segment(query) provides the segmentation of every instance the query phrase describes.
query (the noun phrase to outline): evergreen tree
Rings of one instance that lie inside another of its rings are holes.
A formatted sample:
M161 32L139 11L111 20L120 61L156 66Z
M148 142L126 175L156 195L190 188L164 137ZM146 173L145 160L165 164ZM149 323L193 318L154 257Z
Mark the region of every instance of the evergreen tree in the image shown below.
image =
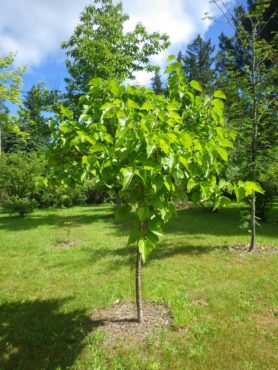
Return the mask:
M0 154L3 149L2 144L2 138L6 133L11 132L19 132L16 122L15 117L11 116L8 104L14 104L18 105L21 103L20 98L22 83L22 75L25 69L23 68L13 68L12 65L15 59L15 53L10 53L6 56L1 56L0 59Z
M157 69L156 70L154 76L151 80L151 86L154 92L158 95L163 95L165 91L163 87L163 82L162 84L161 76L159 72L161 70Z
M181 63L183 64L183 57L182 52L180 49L179 52L178 52L176 60Z
M211 40L205 41L199 34L187 47L185 55L183 56L184 68L185 73L189 80L196 80L203 85L211 85L214 80L214 75L215 73L213 67L214 59L213 54L215 47L211 45ZM181 54L177 56L180 58Z
M24 96L21 107L18 112L18 126L20 129L20 133L16 132L5 132L3 135L3 148L5 152L14 152L21 151L28 152L45 150L50 140L50 132L48 124L49 116L54 109L55 104L60 100L60 93L56 90L50 90L41 82L31 88Z

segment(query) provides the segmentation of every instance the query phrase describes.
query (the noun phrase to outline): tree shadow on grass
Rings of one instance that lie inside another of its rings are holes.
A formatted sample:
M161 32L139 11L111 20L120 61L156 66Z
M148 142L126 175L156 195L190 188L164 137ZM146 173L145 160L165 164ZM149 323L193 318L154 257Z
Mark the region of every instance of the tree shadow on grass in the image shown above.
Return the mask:
M82 215L84 214L76 215L66 215L64 216L54 213L46 215L30 215L24 218L16 217L0 217L0 228L4 230L16 231L20 231L34 229L46 225L52 227L61 228L66 226L64 225L71 225L71 227L78 227L82 225L92 224L99 221L104 221L113 222L114 218L113 213L97 213L89 215Z
M182 243L179 245L177 245L173 247L169 247L165 244L160 244L162 245L157 248L156 248L150 256L150 260L156 260L168 258L173 257L180 255L195 256L213 253L218 252L223 252L227 251L227 247L223 246L215 246L193 245L187 245Z
M132 225L133 215L129 214L122 220L115 220L112 207L95 207L82 209L76 214L74 209L72 215L69 214L63 215L55 213L45 213L42 209L39 214L30 215L25 218L13 217L0 217L0 228L5 230L18 231L33 229L42 226L47 225L51 227L62 228L66 224L70 224L73 228L82 225L88 225L96 223L100 221L104 221L107 227L111 229L111 235L119 236L128 235ZM247 231L240 229L241 221L241 209L236 207L227 207L214 214L206 213L199 208L193 208L178 211L177 217L173 218L165 227L165 234L200 235L232 236L236 235L240 236L247 235ZM272 222L263 224L257 228L258 235L267 236L274 236L275 222L278 222L278 209L272 210Z
M92 323L83 310L77 310L66 313L61 312L60 308L67 299L52 299L48 300L41 300L18 302L11 302L0 305L0 369L26 369L30 370L45 369L66 369L72 365L84 347L85 338L92 328Z
M186 235L192 235L195 239L199 236L206 237L206 235L212 235L222 237L237 236L239 237L248 235L248 231L241 228L242 222L242 217L241 213L244 209L237 207L230 207L224 208L215 213L208 213L197 207L192 207L192 208L181 210L177 212L177 216L172 218L164 227L164 231L165 235L173 234L186 237ZM277 236L278 208L272 209L272 215L271 222L267 223L263 223L257 227L257 236L268 236L273 237ZM125 231L127 236L132 224L132 215L130 215L121 221L114 221L108 225L112 228L115 235L121 235Z
M123 267L135 268L136 258L136 246L124 246L116 249L104 248L99 248L92 251L89 256L84 262L86 264L91 264L98 263L104 259L108 259L103 265L103 273L108 273L112 271L117 271ZM218 252L227 252L227 246L212 246L196 245L186 244L181 241L173 246L169 243L162 242L149 256L147 265L152 261L165 259L179 255L192 256L203 255ZM71 267L74 268L74 260Z

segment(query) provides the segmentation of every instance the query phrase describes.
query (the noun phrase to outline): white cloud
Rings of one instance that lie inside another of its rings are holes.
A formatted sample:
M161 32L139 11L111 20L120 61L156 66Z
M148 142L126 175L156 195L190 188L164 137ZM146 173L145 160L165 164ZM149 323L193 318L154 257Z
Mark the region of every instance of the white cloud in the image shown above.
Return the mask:
M26 64L30 66L38 66L49 57L59 56L61 42L69 37L77 24L80 12L90 0L0 0L1 9L0 16L0 53L4 54L10 51L17 51L17 64ZM140 22L144 24L149 31L157 31L167 33L170 37L172 45L170 50L152 58L153 62L163 66L166 55L183 47L198 33L204 34L212 21L201 21L205 11L211 11L215 13L208 0L123 0L124 9L131 16L125 27L126 31L132 29L136 23ZM150 77L143 73L137 75L137 79L146 84Z
M37 66L54 53L59 52L60 45L62 41L68 38L78 21L79 15L83 8L87 2L86 0L23 0L14 0L8 1L4 0L0 0L1 9L0 16L0 53L3 54L12 51L17 52L17 64L27 64L31 66Z

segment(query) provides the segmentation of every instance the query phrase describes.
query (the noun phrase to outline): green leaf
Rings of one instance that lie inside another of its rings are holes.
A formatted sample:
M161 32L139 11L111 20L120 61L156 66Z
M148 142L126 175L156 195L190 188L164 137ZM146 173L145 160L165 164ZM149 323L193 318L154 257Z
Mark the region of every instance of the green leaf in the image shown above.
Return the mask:
M143 110L150 110L154 108L154 105L153 104L149 102L145 102L141 107L140 109Z
M247 196L251 195L253 191L256 192L263 194L264 192L264 191L260 185L261 184L259 184L255 182L253 182L248 181L244 183L246 184L245 185L244 188L245 186L246 196Z
M91 147L90 148L89 152L91 153L102 152L106 151L106 147L103 144L99 143L93 143L95 144Z
M166 60L166 62L171 62L171 61L176 59L176 56L174 55L169 55Z
M217 98L213 100L214 111L219 115L221 116L223 113L224 108L224 104L222 100Z
M165 72L166 73L170 73L180 69L180 63L177 62L175 63L170 64L166 67Z
M221 140L221 144L224 148L225 147L233 148L234 146L232 142L233 141L231 141L227 139L223 139Z
M179 103L174 101L172 102L170 102L167 106L167 110L170 111L175 111L179 109Z
M179 156L179 161L183 166L187 167L188 163L185 157L181 156Z
M164 185L168 191L174 191L175 189L175 187L171 179L171 176L167 175L164 180Z
M245 188L243 186L239 186L235 184L234 187L234 189L237 201L239 202L245 198L246 197Z
M230 204L231 202L232 201L228 198L224 196L222 196L220 195L217 199L214 205L214 206L213 210L215 210L220 207L224 207Z
M124 190L128 187L131 182L132 179L134 175L134 170L131 168L122 168L121 171L123 177L122 184L122 190Z
M132 245L138 242L143 236L143 232L139 231L132 231L129 236L129 237L127 245L128 246Z
M100 110L107 111L115 107L115 103L112 103L111 102L103 104L100 108Z
M80 130L77 130L77 133L80 138L83 139L84 142L85 140L91 144L95 145L96 143L96 141L94 139L84 132Z
M180 123L181 124L183 122L181 117L178 112L172 111L169 114L169 118L174 120L176 123Z
M226 95L220 90L216 90L213 95L215 98L219 98L225 100L226 100Z
M67 118L72 119L73 117L73 113L69 108L65 107L62 105L60 105L60 110L63 116Z
M187 187L187 191L190 192L191 192L192 189L198 185L198 183L193 180L195 179L191 178L188 180Z
M152 251L156 246L155 245L151 240L147 239L140 239L138 243L138 247L140 254L141 252L143 263L145 263L148 257Z
M127 104L129 108L140 109L140 107L137 103L130 99L129 98Z
M88 164L88 156L84 155L82 157L82 164Z
M200 83L198 81L194 80L193 79L190 83L190 85L193 89L197 91L202 92L203 90Z
M169 154L169 150L170 148L167 142L163 139L159 139L159 142L161 150L167 155Z
M149 218L150 214L149 209L148 207L141 207L136 210L136 213L140 221L140 222L144 222L145 220Z
M229 160L228 159L228 154L226 150L223 148L220 147L216 148L216 149L221 158L225 161Z
M119 94L120 89L119 87L119 83L118 85L117 81L113 80L111 80L110 85L111 92L112 92L114 96L118 96Z

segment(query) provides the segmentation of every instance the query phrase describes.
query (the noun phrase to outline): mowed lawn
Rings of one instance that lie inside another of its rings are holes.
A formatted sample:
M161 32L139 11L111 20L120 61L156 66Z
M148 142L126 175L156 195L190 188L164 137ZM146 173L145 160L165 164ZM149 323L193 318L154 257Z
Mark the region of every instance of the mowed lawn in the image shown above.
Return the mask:
M216 214L207 214L196 208L179 211L177 216L167 226L159 247L153 254L143 272L143 291L145 299L165 303L170 307L174 319L175 329L152 334L148 339L127 347L108 348L103 345L104 338L101 329L94 329L89 318L96 308L112 306L118 300L124 302L134 300L134 256L126 245L131 219L121 222L114 220L111 205L56 210L39 210L24 219L0 214L0 369L90 369L94 370L111 369L194 369L253 369L278 369L278 254L237 254L228 252L228 246L248 243L249 235L240 229L240 208L236 206L222 210ZM258 244L278 246L278 208L273 213L271 222L258 228ZM66 248L60 243L69 239L80 243Z

